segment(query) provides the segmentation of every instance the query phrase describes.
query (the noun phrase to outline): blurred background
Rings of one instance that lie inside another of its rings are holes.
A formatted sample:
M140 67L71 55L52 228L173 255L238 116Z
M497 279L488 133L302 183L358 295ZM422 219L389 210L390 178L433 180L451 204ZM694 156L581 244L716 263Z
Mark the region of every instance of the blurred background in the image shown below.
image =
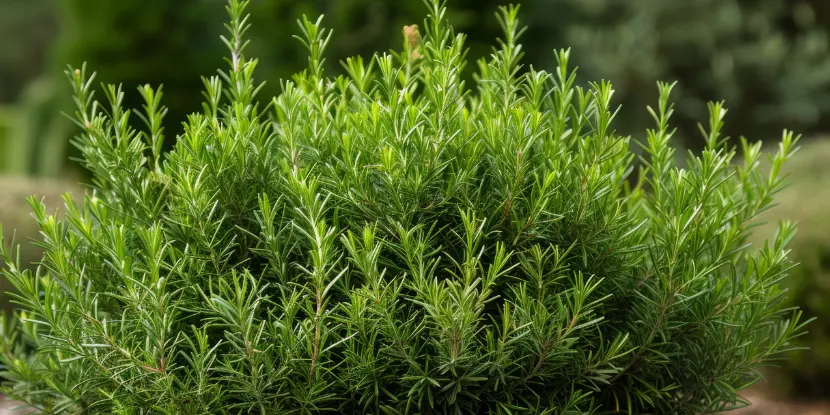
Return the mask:
M616 88L615 102L624 106L616 125L619 131L640 140L651 121L645 107L656 102L656 80L677 81L675 124L678 128L677 146L696 150L703 144L696 123L706 119L706 101L725 99L728 109L726 133L774 144L785 127L803 134L802 150L789 166L793 185L779 196L780 205L766 213L765 220L792 219L802 223L793 245L795 259L802 263L788 283L793 301L804 307L807 317L819 316L799 345L810 346L779 368L765 371L769 380L758 388L760 407L791 414L822 410L821 402L830 395L830 318L830 142L822 139L830 130L830 0L523 0L521 12L528 29L522 39L526 64L551 70L556 48L570 47L582 81L609 79ZM80 193L85 174L71 161L73 125L58 113L74 110L63 72L67 64L77 66L86 61L101 82L123 82L130 108L141 105L135 88L141 84L164 85L164 104L169 107L166 129L169 138L178 133L186 114L200 109L201 77L214 74L226 53L218 35L223 34L224 0L0 0L0 141L0 221L8 236L14 229L18 243L37 237L24 197L32 193L45 198L48 206L58 208L62 192ZM306 66L305 54L292 35L297 33L296 18L325 14L324 25L335 32L327 55L330 74L343 72L339 64L345 57L401 48L403 25L422 22L426 11L420 0L252 0L252 44L247 53L261 59L257 77L268 82L262 97L279 93L279 82ZM500 30L493 13L504 0L450 0L448 15L456 30L467 34L471 60L488 55ZM39 259L37 250L24 245L20 260L27 265ZM771 235L772 226L759 227L756 243ZM472 63L465 77L472 81ZM8 298L0 298L1 305L8 308Z

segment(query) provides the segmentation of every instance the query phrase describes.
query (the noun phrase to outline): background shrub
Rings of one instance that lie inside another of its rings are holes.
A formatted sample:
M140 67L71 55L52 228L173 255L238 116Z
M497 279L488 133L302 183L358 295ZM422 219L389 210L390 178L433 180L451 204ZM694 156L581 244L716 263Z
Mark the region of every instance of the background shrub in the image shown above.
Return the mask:
M730 108L730 121L723 133L736 138L743 135L760 139L774 139L781 128L797 128L800 132L826 131L830 99L830 59L827 28L828 8L815 2L771 0L700 0L678 1L650 0L539 0L528 4L528 18L537 58L552 60L546 52L564 42L578 52L576 62L587 79L610 79L618 89L618 101L631 110L622 121L626 132L640 131L652 121L647 113L638 110L649 104L649 93L654 79L679 80L676 121L682 138L688 147L699 148L704 142L697 130L697 122L706 116L706 102L724 99Z
M0 0L0 35L4 39L9 39L0 44L0 105L14 101L27 83L42 74L49 64L47 58L50 49L53 45L58 31L58 20L55 13L56 1L46 0Z
M804 399L823 399L830 391L825 380L830 367L830 324L828 320L830 309L827 300L830 296L830 192L827 187L830 177L827 161L830 156L830 142L818 140L809 144L793 158L785 171L792 185L782 191L777 199L778 204L763 215L762 219L772 222L781 218L797 221L799 229L791 244L793 260L799 262L784 285L789 291L789 303L802 307L805 317L817 319L809 327L808 333L793 343L809 349L794 351L787 360L777 363L776 367L768 369L766 387L773 394ZM769 223L758 231L754 238L756 243L774 234L774 225Z

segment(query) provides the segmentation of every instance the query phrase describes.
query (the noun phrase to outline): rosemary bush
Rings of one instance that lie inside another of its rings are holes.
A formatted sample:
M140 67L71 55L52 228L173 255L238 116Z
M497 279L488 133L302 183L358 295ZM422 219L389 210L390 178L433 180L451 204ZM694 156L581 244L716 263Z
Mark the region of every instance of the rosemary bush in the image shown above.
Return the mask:
M31 199L45 254L36 272L22 270L7 242L5 275L16 288L17 313L4 320L0 352L7 394L45 413L376 413L703 413L742 405L736 392L758 380L755 368L776 357L801 330L797 311L785 308L779 283L790 267L785 247L794 227L784 222L773 240L756 249L745 245L755 216L769 206L781 186L780 167L795 150L795 136L786 132L768 174L759 172L760 144L741 143L745 163L735 168L730 162L736 153L719 133L725 111L721 104L711 104L704 152L688 155L688 169L675 166L672 145L670 85L661 83L654 128L647 132L642 170L634 176L628 138L615 135L611 84L600 81L587 90L576 86L567 51L557 53L559 64L551 73L534 69L517 76L522 53L516 7L504 7L497 13L505 35L488 59L480 61L473 91L458 78L465 64L464 36L452 32L440 3L430 1L422 35L408 26L402 51L344 61L347 76L325 77L323 53L331 35L316 22L302 19L300 41L309 50L308 69L281 84L282 93L264 107L256 104L255 60L245 56L246 1L229 0L228 69L204 81L204 111L188 117L172 151L163 152L161 89L141 87L144 109L132 113L122 106L125 94L119 86L104 85L106 103L95 102L86 68L68 70L78 106L75 118L82 132L75 141L95 178L83 202L66 196L62 220ZM132 115L147 122L143 132L131 128Z

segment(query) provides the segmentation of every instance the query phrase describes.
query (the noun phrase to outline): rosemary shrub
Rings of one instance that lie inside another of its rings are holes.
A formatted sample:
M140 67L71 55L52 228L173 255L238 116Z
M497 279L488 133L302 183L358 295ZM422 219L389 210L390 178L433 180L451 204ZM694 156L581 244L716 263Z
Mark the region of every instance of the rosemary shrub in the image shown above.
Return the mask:
M282 93L267 105L258 105L255 60L245 57L246 1L229 0L228 69L204 81L204 112L189 116L172 152L163 152L161 89L139 88L145 107L133 113L122 107L122 88L104 84L105 104L93 100L92 77L84 68L67 70L79 106L74 117L82 131L75 141L95 178L82 202L66 196L62 220L31 199L45 254L36 271L23 270L7 240L5 277L16 287L16 315L3 319L0 358L5 369L4 393L44 413L157 414L285 413L464 414L703 413L742 405L737 391L759 380L754 369L776 357L801 330L797 311L785 308L779 282L791 267L785 246L794 228L784 222L774 239L758 249L745 245L756 215L768 207L781 186L780 167L796 149L793 135L786 132L768 174L759 171L760 144L741 143L744 164L729 164L736 152L719 133L725 112L722 104L711 104L704 152L688 155L688 168L677 168L671 144L669 84L660 84L655 127L646 133L641 171L635 173L629 138L615 135L611 84L604 82L577 87L567 51L557 52L559 65L550 73L532 68L520 74L518 7L504 7L497 15L505 33L491 57L479 61L475 89L470 91L458 77L465 64L464 36L453 32L438 1L429 2L423 35L409 25L401 52L345 60L346 77L326 78L322 54L331 35L318 22L302 19L300 41L309 50L308 69L281 85ZM146 121L146 130L132 129L131 115Z

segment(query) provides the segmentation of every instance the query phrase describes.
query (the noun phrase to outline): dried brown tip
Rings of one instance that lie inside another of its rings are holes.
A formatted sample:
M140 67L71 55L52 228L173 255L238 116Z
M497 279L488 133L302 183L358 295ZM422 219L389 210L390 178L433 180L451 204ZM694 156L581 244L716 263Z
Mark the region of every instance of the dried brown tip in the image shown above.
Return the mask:
M407 49L410 51L412 59L419 59L423 57L423 56L418 50L420 46L421 38L417 23L412 25L404 26L403 31Z
M412 25L404 26L403 31L407 44L408 48L414 49L418 47L420 43L420 38L419 29L417 23Z

